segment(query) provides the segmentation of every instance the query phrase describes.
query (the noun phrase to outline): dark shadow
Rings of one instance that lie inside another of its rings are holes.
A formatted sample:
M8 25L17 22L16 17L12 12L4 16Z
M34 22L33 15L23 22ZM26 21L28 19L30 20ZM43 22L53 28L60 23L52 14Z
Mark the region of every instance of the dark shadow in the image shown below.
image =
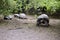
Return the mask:
M38 27L47 27L47 28L51 26L50 23L48 26L44 25L38 25L40 26L35 25Z

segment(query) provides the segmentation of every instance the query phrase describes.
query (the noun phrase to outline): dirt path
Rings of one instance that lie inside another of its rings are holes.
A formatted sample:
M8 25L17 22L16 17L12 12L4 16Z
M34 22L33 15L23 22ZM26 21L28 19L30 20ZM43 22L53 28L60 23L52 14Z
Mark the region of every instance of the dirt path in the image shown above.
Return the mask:
M6 21L2 20L4 22L2 23L1 21L0 28L0 40L60 40L60 20L58 19L50 19L50 25L52 26L46 27L37 27L36 24L36 18L32 16L28 16L28 19L24 19L24 20L16 18L13 18L13 20L6 20L8 21L4 20Z

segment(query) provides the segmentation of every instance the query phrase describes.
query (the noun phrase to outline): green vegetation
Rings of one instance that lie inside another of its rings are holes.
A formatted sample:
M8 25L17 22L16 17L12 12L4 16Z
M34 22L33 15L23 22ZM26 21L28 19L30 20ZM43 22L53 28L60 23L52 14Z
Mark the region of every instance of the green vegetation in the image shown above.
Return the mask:
M45 7L44 6L48 9L46 11L51 14L53 14L57 13L57 15L60 11L60 0L0 0L0 14L7 15L13 13L17 13L19 9L20 11L21 12L30 13L31 10L33 14L37 9L37 8L41 7ZM30 10L30 11L29 12L29 10Z

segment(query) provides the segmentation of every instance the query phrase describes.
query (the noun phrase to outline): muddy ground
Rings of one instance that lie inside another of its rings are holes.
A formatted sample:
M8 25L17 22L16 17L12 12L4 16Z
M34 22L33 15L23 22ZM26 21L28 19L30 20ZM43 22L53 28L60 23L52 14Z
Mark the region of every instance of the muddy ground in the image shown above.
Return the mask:
M50 24L49 22L50 26L48 27L41 27L43 26L37 27L36 25L36 21L37 19L33 16L28 16L28 19L22 19L14 18L11 20L4 20L0 21L0 40L60 40L60 19L50 19Z

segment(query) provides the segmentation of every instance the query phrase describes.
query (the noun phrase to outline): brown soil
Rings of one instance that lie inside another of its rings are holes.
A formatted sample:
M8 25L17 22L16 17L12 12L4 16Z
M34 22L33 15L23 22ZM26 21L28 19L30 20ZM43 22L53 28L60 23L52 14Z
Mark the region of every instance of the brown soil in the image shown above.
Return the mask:
M60 19L50 19L50 24L49 22L50 26L48 27L41 27L43 26L37 27L36 25L36 21L37 19L33 16L28 16L28 19L22 19L14 18L11 20L4 20L0 21L0 40L60 40Z

